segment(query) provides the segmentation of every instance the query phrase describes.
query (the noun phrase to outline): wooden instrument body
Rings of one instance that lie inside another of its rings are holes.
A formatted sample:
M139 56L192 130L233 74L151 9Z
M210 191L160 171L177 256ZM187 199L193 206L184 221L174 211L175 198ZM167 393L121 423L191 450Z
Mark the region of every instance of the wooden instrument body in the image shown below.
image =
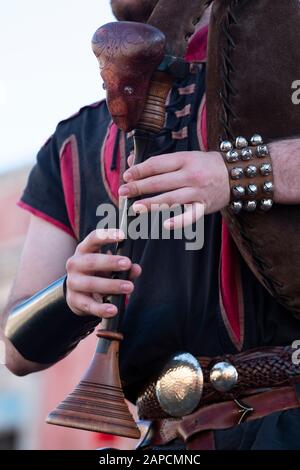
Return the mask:
M93 38L93 50L100 64L100 70L106 91L108 108L115 123L119 128L126 132L130 131L136 128L144 110L152 76L157 67L163 59L165 52L165 35L151 26L140 23L122 22L113 22L103 26L97 30Z

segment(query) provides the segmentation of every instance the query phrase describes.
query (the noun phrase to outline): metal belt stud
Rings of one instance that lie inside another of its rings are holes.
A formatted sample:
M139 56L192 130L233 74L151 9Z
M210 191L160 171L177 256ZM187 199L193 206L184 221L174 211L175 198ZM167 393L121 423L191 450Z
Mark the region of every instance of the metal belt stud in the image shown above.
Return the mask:
M219 362L213 366L210 372L210 381L212 385L217 391L222 392L227 392L231 390L237 383L238 379L238 373L235 367L231 364L227 362Z
M202 369L197 359L189 353L181 353L173 356L168 362L164 368L156 384L156 397L162 409L171 416L176 417L181 417L191 413L198 407L202 394L204 381Z

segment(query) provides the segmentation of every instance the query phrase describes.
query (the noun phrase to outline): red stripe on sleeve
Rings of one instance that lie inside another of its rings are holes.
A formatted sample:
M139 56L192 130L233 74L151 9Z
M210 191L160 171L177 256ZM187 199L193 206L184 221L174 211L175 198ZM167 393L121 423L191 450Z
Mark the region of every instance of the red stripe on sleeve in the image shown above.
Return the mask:
M46 221L64 231L69 235L73 237L74 238L76 238L73 231L70 228L54 218L35 208L27 204L20 200L20 201L17 202L17 206L42 219Z

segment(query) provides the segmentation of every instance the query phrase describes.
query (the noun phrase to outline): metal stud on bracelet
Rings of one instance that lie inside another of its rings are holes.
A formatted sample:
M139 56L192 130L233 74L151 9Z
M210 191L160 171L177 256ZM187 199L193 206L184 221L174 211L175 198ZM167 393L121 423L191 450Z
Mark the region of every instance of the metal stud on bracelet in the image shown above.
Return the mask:
M223 152L228 152L233 149L233 146L231 142L229 141L223 141L220 146L220 150Z
M251 148L244 148L241 153L241 159L244 161L252 160L250 159L253 157L253 153Z
M261 172L262 176L269 176L272 172L272 165L268 163L264 163L266 164L261 165L260 170L260 174Z
M226 154L226 159L228 163L234 163L239 161L239 153L237 151L233 150L229 150Z
M239 185L232 187L232 192L235 197L237 198L241 198L245 196L246 192L244 187L240 185Z
M232 210L235 214L237 214L241 212L243 208L243 203L240 201L233 201L230 206Z
M274 185L272 181L268 181L264 183L263 187L263 191L266 193L273 193L274 189Z
M247 201L244 206L244 209L248 212L254 212L257 208L257 201L253 200L249 201Z
M256 166L254 165L249 165L246 169L246 173L249 178L253 178L257 175L258 171Z
M248 146L248 142L244 137L240 136L236 138L235 145L237 149L243 149L247 147Z
M260 209L265 212L269 211L272 208L273 204L273 200L271 199L263 199L262 201L261 199L260 205Z
M244 174L243 168L239 167L236 167L231 170L231 178L236 180L241 178L245 175Z
M269 153L268 149L266 145L259 145L256 150L256 156L260 158L265 157L269 155Z
M258 186L255 184L249 184L247 187L247 194L251 197L255 197L258 193Z
M250 141L252 146L256 146L261 145L263 144L263 140L261 136L259 134L255 134L251 137Z

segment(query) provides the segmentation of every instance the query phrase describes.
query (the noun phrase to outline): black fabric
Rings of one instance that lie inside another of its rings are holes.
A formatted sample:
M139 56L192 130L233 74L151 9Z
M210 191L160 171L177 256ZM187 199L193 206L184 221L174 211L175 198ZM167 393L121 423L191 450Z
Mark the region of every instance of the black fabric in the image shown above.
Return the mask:
M72 233L72 228L68 216L64 196L60 172L59 151L58 137L56 132L40 150L37 156L37 162L30 174L28 182L21 199L24 203L52 218L62 224Z
M262 419L244 423L240 425L230 429L219 431L215 433L216 449L221 450L300 450L300 441L299 437L300 427L300 408L274 413Z
M121 373L127 398L134 402L140 390L153 374L157 373L173 352L188 351L196 355L213 356L237 351L228 334L221 313L219 301L219 283L218 278L221 243L221 217L218 213L205 217L205 243L203 249L196 251L185 251L185 240L139 240L135 242L133 260L142 264L143 272L129 301L122 327L125 338L121 345L120 358ZM60 146L72 133L76 136L80 157L81 195L80 241L96 228L99 219L96 214L97 205L111 201L103 183L100 156L103 142L110 119L105 102L94 106L84 108L78 115L59 124L51 143L42 151L22 200L67 224L65 206L61 193L61 185L57 161ZM281 307L256 280L241 259L243 287L245 302L245 329L244 350L260 346L287 345L300 338L300 323ZM165 128L155 140L152 151L153 155L182 150L198 150L199 146L196 132L197 114L204 91L205 69L201 68L197 74L191 74L185 83L177 84L174 88L168 108L168 116ZM283 438L283 428L289 437L292 427L296 435L300 435L299 411L289 412L285 414L267 418L258 423L244 424L232 430L217 433L218 448L274 448L278 438L278 446L296 445L295 438ZM178 86L185 86L196 83L196 92L191 95L181 95L178 91ZM189 130L187 139L172 140L172 131L178 131L186 126ZM178 119L174 112L183 108L186 104L191 104L191 115ZM46 181L57 181L57 191L53 192ZM132 138L126 141L127 156L133 145Z

